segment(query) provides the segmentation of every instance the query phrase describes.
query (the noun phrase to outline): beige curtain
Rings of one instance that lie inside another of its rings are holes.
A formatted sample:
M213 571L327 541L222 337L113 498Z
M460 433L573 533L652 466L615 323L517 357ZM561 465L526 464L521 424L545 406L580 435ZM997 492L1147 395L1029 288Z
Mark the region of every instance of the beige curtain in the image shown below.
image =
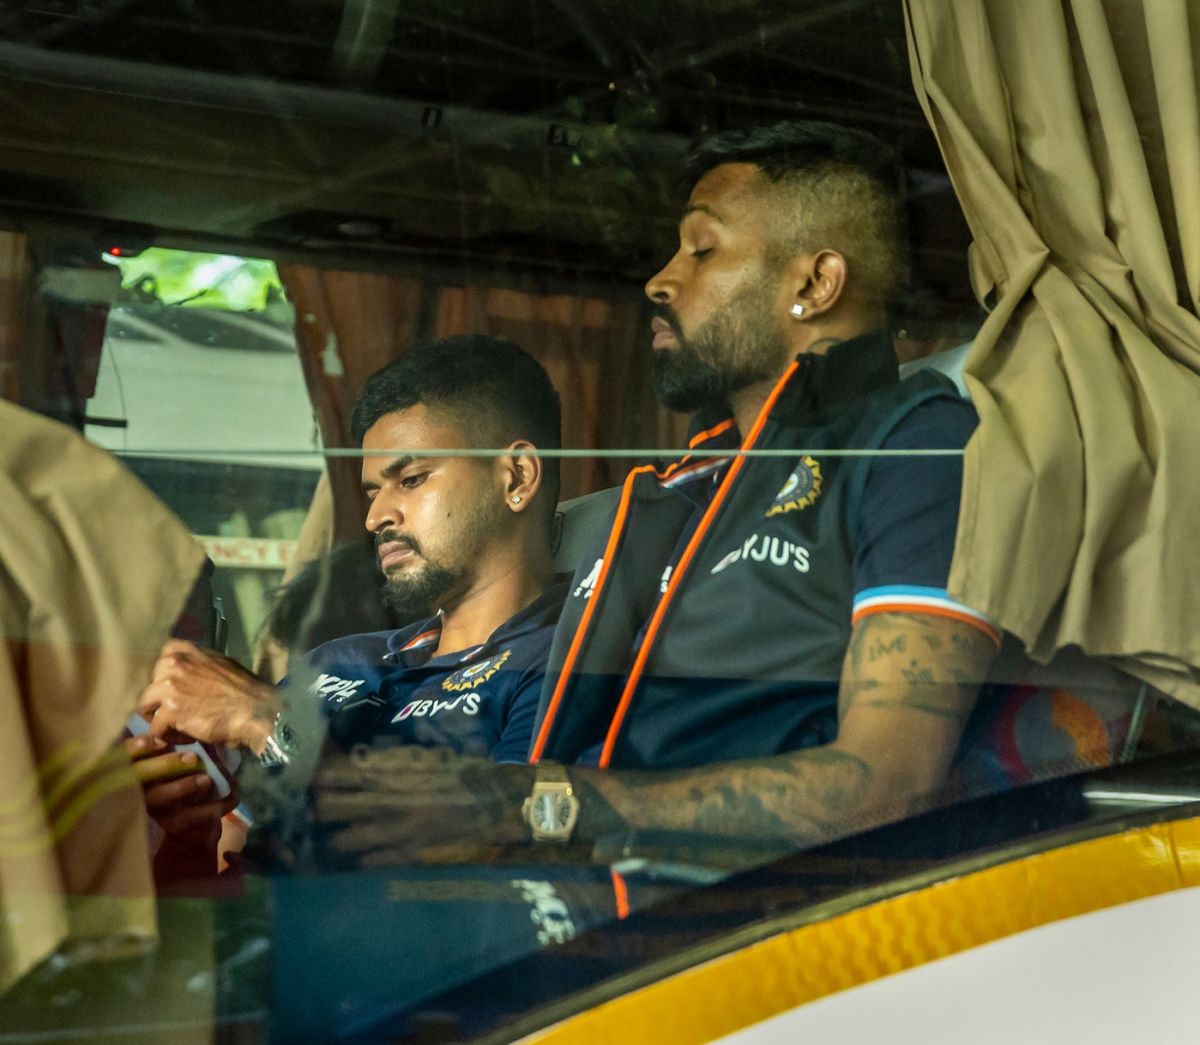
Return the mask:
M282 265L279 271L288 296L295 306L297 342L312 404L326 447L352 447L350 424L354 403L367 377L404 351L417 335L422 293L420 281L371 273L323 270L301 265ZM360 463L357 459L328 458L326 466L330 491L320 490L315 502L322 512L333 509L333 525L321 527L330 537L356 534L361 527L363 504L360 488Z
M978 296L992 309L967 364L967 381L982 421L967 450L963 508L950 584L954 596L994 616L1043 660L1068 643L1098 655L1200 707L1200 339L1200 112L1196 61L1200 58L1200 5L1178 0L904 0L914 81L973 233L972 276Z
M53 953L85 960L120 956L152 944L156 934L154 897L147 846L147 824L141 793L126 756L116 745L159 648L171 628L198 573L204 554L178 521L110 455L89 445L68 428L0 401L0 611L0 994Z

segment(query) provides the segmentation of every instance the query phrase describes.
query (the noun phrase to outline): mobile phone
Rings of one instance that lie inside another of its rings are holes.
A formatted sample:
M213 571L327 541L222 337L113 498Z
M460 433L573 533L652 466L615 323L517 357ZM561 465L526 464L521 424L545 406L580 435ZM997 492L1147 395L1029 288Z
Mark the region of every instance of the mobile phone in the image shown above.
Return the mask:
M213 780L216 799L223 799L232 792L232 771L236 766L227 766L228 755L215 747L198 741L174 746L174 750L180 752L193 751L198 757L205 773ZM150 729L149 721L135 711L127 721L127 730L135 736L147 734Z

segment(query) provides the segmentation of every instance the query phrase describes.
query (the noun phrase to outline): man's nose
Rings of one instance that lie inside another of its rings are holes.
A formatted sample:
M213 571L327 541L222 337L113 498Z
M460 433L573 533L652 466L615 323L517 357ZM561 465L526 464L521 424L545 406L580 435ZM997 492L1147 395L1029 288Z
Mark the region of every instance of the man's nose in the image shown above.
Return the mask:
M371 502L366 516L365 527L370 533L375 534L389 528L398 528L404 519L397 503L381 490Z
M645 285L644 290L648 298L657 304L672 305L677 295L678 281L674 273L674 266L677 254L657 273L649 279Z

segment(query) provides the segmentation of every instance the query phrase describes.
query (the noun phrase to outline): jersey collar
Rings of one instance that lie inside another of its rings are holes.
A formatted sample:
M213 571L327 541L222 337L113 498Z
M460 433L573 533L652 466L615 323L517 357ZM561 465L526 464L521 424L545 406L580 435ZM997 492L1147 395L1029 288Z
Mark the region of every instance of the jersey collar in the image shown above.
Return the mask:
M383 657L387 661L407 668L418 667L430 662L447 663L467 663L503 644L511 642L532 631L557 620L569 586L569 576L559 576L546 591L533 602L503 623L482 644L442 656L434 656L440 640L444 618L441 610L431 618L408 626L393 633L387 640L388 653Z
M772 412L772 419L799 424L818 424L835 417L849 401L862 397L899 381L899 365L890 331L880 328L838 344L822 355L798 354L796 360L798 367ZM726 407L707 408L693 416L690 427L689 447L696 451L739 447L741 436ZM675 469L678 475L690 458L684 458Z
M794 424L811 425L825 423L840 415L849 403L899 382L899 365L890 331L882 328L838 344L819 357L802 352L796 358L798 367L772 413L772 419Z

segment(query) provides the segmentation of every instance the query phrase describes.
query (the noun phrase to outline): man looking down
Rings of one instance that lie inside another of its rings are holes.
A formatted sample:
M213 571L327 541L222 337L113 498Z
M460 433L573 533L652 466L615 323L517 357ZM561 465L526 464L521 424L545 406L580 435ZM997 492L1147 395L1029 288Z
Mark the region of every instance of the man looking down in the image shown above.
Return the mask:
M558 488L557 461L538 457L534 448L556 448L560 440L560 401L542 367L514 344L490 337L464 335L415 347L368 379L354 412L354 434L363 444L362 483L370 503L365 525L375 539L386 599L397 615L418 621L406 628L338 639L316 649L308 658L309 691L321 699L333 738L345 745L361 742L437 746L494 759L523 761L528 750L547 651L565 590L554 586L551 529ZM178 640L167 643L139 705L156 738L180 733L208 742L249 748L270 764L287 763L305 742L289 725L278 692L227 658ZM436 451L505 448L501 456L453 456Z
M645 286L654 307L655 388L667 406L696 411L692 455L662 472L636 468L626 483L613 528L579 569L557 635L530 760L573 767L482 767L469 760L428 761L392 752L329 765L319 779L317 812L335 854L353 859L402 861L433 841L515 842L544 839L593 841L634 828L811 844L907 814L942 785L1000 637L994 625L946 593L962 478L960 451L977 423L973 409L935 375L900 382L887 322L890 305L904 292L906 261L896 174L881 143L867 135L826 124L797 122L746 134L720 134L695 150L677 254ZM429 775L428 793L465 794L451 819L434 802L399 814L388 792L411 785L417 771ZM736 455L737 448L796 451L766 458Z

